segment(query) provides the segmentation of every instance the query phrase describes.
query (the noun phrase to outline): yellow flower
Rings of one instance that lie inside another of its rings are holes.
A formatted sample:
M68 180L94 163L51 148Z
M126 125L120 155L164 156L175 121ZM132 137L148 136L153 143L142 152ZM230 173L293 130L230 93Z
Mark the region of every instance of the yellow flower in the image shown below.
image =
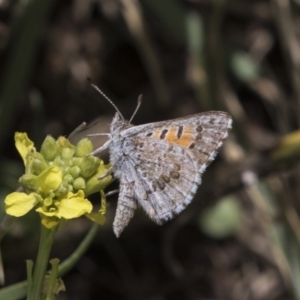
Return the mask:
M29 212L32 208L40 202L42 202L41 194L47 196L49 192L58 188L61 183L62 179L62 175L60 169L57 167L51 167L41 173L37 178L37 186L40 188L39 193L35 192L28 194L20 192L15 192L8 195L5 200L6 210L7 214L17 217L22 216Z
M50 208L46 207L40 207L35 210L39 212L42 218L42 223L45 227L50 228L56 226L59 222L61 218L68 220L69 219L77 218L81 216L91 212L93 207L89 200L85 199L83 191L79 190L76 194L70 193L67 194L67 197L56 201L54 203Z
M76 194L69 192L66 196L59 199L56 198L55 193L62 181L62 172L57 166L53 166L42 172L37 178L37 184L39 191L28 194L20 192L15 192L7 196L5 200L7 214L17 217L24 215L27 213L39 203L39 207L35 210L40 213L42 220L46 215L47 219L41 221L46 227L50 228L58 224L60 218L69 219L76 218L92 211L92 204L86 199L83 191L79 190Z
M94 149L89 139L84 139L79 142L77 147L71 144L66 138L62 137L56 140L49 136L44 140L40 153L35 150L33 142L30 141L26 133L15 133L15 140L16 146L22 158L25 165L26 173L18 180L25 192L14 192L8 195L5 200L6 210L7 214L17 217L23 216L34 208L40 215L42 224L47 228L51 228L67 220L79 217L85 215L96 223L103 224L105 220L105 199L103 190L112 180L112 176L107 176L99 181L100 176L105 174L108 168L99 158L86 155ZM93 207L90 201L84 197L100 190L102 197L100 212L92 212Z

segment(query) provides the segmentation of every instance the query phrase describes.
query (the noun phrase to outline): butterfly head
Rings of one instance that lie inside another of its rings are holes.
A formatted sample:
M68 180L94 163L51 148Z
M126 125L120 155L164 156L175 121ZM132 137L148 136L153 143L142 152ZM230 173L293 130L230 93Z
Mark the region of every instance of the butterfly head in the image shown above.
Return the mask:
M125 120L122 115L120 115L117 111L112 121L111 126L111 133L118 133L123 130L133 126L133 125L130 124L129 121Z

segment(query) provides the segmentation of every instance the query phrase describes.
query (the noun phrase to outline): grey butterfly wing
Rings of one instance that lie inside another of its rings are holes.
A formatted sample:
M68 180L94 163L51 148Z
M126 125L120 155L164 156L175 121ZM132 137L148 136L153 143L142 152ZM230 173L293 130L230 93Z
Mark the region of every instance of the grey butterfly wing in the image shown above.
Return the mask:
M205 112L174 119L163 121L150 123L131 127L123 131L122 134L123 137L128 137L137 135L142 136L148 136L149 132L154 132L160 129L169 129L174 126L186 126L187 124L199 126L203 126L203 129L209 134L213 132L215 133L217 132L221 134L228 131L231 127L232 121L231 117L228 113L220 111L208 111L210 112ZM201 131L199 127L197 131Z
M210 112L193 115L188 117L173 120L138 126L127 129L122 133L134 147L130 154L130 158L131 164L134 168L136 173L135 187L138 192L134 195L138 202L144 209L151 218L159 224L171 218L182 211L191 201L197 189L201 182L201 175L209 164L214 158L223 141L228 136L228 131L231 125L231 119L228 114L221 112Z
M135 187L138 192L134 195L138 202L152 219L159 224L172 218L183 210L190 202L196 193L197 187L201 182L201 178L198 166L193 155L186 151L182 151L181 147L175 145L171 151L168 151L169 144L163 141L159 145L159 151L154 143L147 143L147 152L140 148L136 151L131 159L134 160L135 170L137 177L135 183ZM139 142L145 138L139 138Z

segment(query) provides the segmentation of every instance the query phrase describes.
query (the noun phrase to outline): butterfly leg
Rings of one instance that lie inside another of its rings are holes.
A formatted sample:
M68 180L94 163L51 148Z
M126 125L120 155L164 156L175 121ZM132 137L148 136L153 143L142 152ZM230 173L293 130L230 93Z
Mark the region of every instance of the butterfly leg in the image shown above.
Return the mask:
M113 190L105 194L106 197L113 195L119 192L119 190L117 189L115 190Z
M113 229L116 236L119 237L122 232L129 222L134 215L135 209L136 211L137 205L136 201L134 198L134 182L128 182L124 180L122 181L121 179L120 187L120 191L117 206L116 213L113 224Z
M98 136L109 136L107 137L111 138L111 134L109 133L98 133L94 134L90 134L86 135L89 137Z
M108 148L111 142L111 140L107 140L109 141L106 141L104 145L96 149L88 154L89 155L94 155L99 153Z
M111 166L106 172L97 178L99 180L104 178L109 175L113 172L113 167Z

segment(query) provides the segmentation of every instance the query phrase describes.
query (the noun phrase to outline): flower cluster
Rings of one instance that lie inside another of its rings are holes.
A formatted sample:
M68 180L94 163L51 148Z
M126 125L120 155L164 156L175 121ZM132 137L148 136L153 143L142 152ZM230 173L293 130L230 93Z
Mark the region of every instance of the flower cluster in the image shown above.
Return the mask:
M41 146L41 151L37 152L32 141L28 137L26 133L17 133L15 135L15 144L17 149L23 160L25 167L25 174L18 180L23 192L14 192L8 195L5 200L6 209L6 213L15 217L19 217L24 215L34 208L40 214L42 223L46 228L52 228L60 223L61 221L79 217L84 215L98 223L103 224L105 220L105 199L103 190L112 180L112 176L104 176L110 166L104 164L99 158L89 155L93 150L93 146L89 139L85 138L80 141L76 146L72 145L66 138L61 137L56 140L48 135ZM101 192L102 200L101 209L97 212L92 212L93 207L90 201L84 197L99 191Z

